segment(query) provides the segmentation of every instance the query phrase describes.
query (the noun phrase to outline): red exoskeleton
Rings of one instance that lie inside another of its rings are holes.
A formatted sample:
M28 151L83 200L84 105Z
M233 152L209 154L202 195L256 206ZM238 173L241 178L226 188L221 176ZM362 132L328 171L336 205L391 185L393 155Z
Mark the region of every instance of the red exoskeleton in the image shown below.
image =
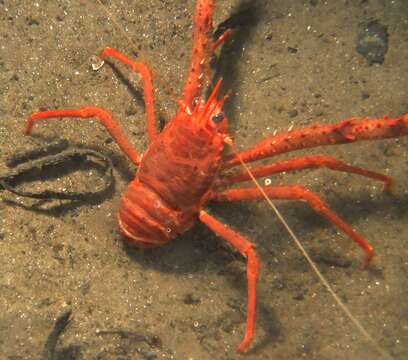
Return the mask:
M107 48L101 52L101 59L112 58L128 66L142 76L147 119L147 130L150 143L143 155L139 155L134 149L118 123L107 110L91 106L77 109L66 109L45 111L32 114L28 119L26 133L30 134L34 125L39 121L51 118L71 117L84 119L95 118L104 126L122 150L138 168L135 177L122 196L118 217L120 229L130 243L138 247L148 247L162 245L188 230L198 219L237 250L247 259L248 302L247 309L247 325L244 338L238 348L239 353L247 350L253 339L255 323L256 303L256 285L259 272L259 263L254 244L244 236L222 223L205 211L205 205L210 201L233 201L263 199L257 187L240 187L232 189L223 189L228 185L244 182L250 179L246 171L226 171L238 165L241 160L247 163L304 148L366 140L382 139L408 135L408 113L395 118L359 119L350 118L333 125L316 126L279 133L266 138L247 150L228 156L223 155L224 147L233 143L228 131L228 120L222 109L227 96L218 96L221 80L217 82L208 99L203 99L201 95L205 80L208 76L210 57L227 37L228 32L213 40L212 18L215 2L211 0L197 0L194 20L193 47L188 74L176 114L160 133L156 126L152 73L145 64L133 61L115 49ZM317 212L325 217L361 247L366 254L364 262L368 266L374 251L367 241L331 210L319 196L300 185L285 186L265 186L264 191L271 198L276 199L305 201ZM358 174L384 182L384 190L390 190L391 178L382 174L350 165L331 157L319 155L298 157L268 165L256 166L250 169L256 178L278 173L320 167L327 167L334 170Z

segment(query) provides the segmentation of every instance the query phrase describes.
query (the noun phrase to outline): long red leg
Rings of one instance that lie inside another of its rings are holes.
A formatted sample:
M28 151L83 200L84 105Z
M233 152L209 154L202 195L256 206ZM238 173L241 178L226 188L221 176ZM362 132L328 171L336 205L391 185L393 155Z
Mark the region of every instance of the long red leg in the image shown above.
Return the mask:
M325 217L335 225L355 242L366 252L366 257L364 261L364 266L367 266L370 262L373 256L373 249L371 245L349 225L345 222L329 208L329 207L317 194L310 191L303 186L299 185L292 185L288 186L267 186L262 188L271 199L290 200L299 200L306 201L313 210ZM257 200L263 199L263 196L257 187L249 187L247 188L240 188L213 192L210 197L211 200L222 201Z
M319 168L323 167L338 171L356 174L384 182L382 191L389 191L392 183L392 178L388 176L362 168L349 165L333 157L316 155L293 158L288 160L265 165L254 166L249 168L254 177L258 178L284 172L290 172L314 168ZM247 181L251 179L247 171L244 169L232 173L222 174L215 182L216 185L227 185Z
M279 133L275 135L267 137L248 149L226 158L222 168L230 168L240 163L239 157L247 163L280 154L296 150L326 145L330 145L353 142L361 140L372 140L399 137L408 135L408 113L394 118L387 117L368 119L361 119L349 118L333 125L316 125L306 128Z
M139 165L140 163L140 158L132 146L116 120L111 115L108 111L102 108L94 107L85 107L78 109L60 109L34 113L28 118L25 132L28 136L31 134L34 124L41 120L45 119L65 117L73 117L86 119L89 118L96 118L107 130L122 150L131 160L134 164Z
M104 58L111 57L130 67L134 71L140 74L142 78L144 91L144 98L146 111L147 123L147 130L150 141L151 141L157 136L158 132L156 125L155 115L154 100L154 95L152 79L152 74L149 68L143 63L137 62L130 60L127 56L115 49L111 48L106 48L101 52L100 56L103 60Z
M259 260L254 249L255 245L248 240L242 235L223 224L203 210L199 214L199 219L218 235L223 238L241 253L245 257L247 258L247 280L248 284L247 315L247 326L245 335L237 350L239 353L246 351L252 341L254 332L256 309L256 286L259 273Z

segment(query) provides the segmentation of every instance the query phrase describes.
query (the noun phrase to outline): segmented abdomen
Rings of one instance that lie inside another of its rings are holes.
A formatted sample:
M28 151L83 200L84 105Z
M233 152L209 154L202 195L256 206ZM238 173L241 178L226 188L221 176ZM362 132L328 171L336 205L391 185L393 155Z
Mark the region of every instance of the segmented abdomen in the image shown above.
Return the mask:
M192 212L183 212L172 208L153 190L135 178L129 185L122 197L118 217L120 228L131 244L140 247L149 247L161 245L173 239L179 234L187 230L193 223L195 216Z
M150 144L143 157L135 179L129 185L122 198L119 213L119 224L125 235L137 246L155 246L164 244L190 228L206 199L206 195L212 185L220 165L223 142L219 139L213 139L206 130L194 126L193 119L183 123L183 117L179 116L171 121L154 141Z

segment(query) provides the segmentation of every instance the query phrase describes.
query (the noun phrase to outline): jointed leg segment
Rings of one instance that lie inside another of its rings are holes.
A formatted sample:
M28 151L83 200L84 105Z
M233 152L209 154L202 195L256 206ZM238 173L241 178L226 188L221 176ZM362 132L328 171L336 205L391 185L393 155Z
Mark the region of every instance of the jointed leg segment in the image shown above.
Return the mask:
M393 118L384 117L378 118L366 118L362 119L350 118L345 119L338 123L327 125L320 125L316 124L309 127L279 133L266 137L259 142L248 149L232 155L228 156L223 164L223 168L230 168L240 164L240 159L246 163L301 149L311 148L319 146L339 144L365 140L374 140L399 137L408 135L408 114L404 114Z
M150 141L151 141L157 136L158 132L156 125L154 110L154 95L152 79L152 74L150 70L144 63L138 62L131 60L125 55L117 50L112 48L106 48L101 52L100 57L105 60L107 57L111 57L130 67L133 71L139 73L143 80L144 96L147 120L147 129Z
M318 213L325 217L335 225L343 232L347 235L361 247L365 251L366 255L364 262L364 266L367 266L371 260L373 255L373 249L371 245L349 225L345 222L329 208L327 204L316 194L310 191L304 187L299 185L292 185L290 186L270 186L262 187L265 192L271 199L290 200L300 200L305 201ZM264 198L261 193L256 187L249 187L247 188L242 188L213 192L211 199L219 201L259 200Z
M125 135L118 123L107 110L97 107L90 106L77 109L60 109L34 113L27 120L26 134L30 134L33 126L38 120L63 117L92 118L96 118L107 130L123 151L131 160L136 165L140 165L140 157L134 149ZM140 74L144 83L144 95L147 118L147 129L150 140L154 139L158 133L155 122L154 109L154 98L151 72L145 64L133 61L129 59L123 54L116 50L111 48L105 48L100 55L103 59L111 57L131 67L132 70Z
M245 336L238 348L238 352L244 352L251 344L254 332L256 305L256 285L259 272L259 260L254 249L254 245L242 235L223 224L209 214L202 210L199 215L199 219L218 235L223 238L242 254L243 256L247 258L247 273L248 289L247 312L247 326Z
M349 165L335 158L329 156L315 155L292 158L288 160L276 162L271 164L254 166L249 169L256 178L268 176L278 173L297 171L301 170L324 167L332 170L356 174L384 182L382 190L385 191L389 191L392 183L392 178L383 174L372 171L362 168ZM216 182L217 185L227 185L246 181L251 179L247 171L243 169L232 173L227 174L223 177L220 177Z
M27 120L27 124L25 132L28 136L31 134L34 124L41 120L45 119L65 117L72 117L84 119L95 118L104 126L122 150L131 160L136 165L140 165L140 157L134 149L116 120L112 116L108 111L102 108L88 106L78 109L60 109L34 113Z

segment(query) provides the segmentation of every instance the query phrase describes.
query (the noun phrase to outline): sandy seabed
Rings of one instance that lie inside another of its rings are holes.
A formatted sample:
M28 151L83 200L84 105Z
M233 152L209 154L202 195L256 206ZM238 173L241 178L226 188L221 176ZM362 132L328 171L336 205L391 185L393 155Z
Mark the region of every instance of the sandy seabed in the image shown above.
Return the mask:
M156 80L157 114L166 121L174 114L175 104L162 83L168 84L177 95L182 87L190 52L191 22L194 0L103 1L112 16L108 16L98 1L0 1L0 172L6 171L5 160L10 154L64 137L74 146L85 146L104 152L114 160L116 184L114 191L99 202L79 204L53 202L32 208L33 202L1 191L0 206L0 359L39 359L56 317L69 307L74 317L57 344L56 359L234 359L245 329L246 285L244 260L200 224L174 242L155 250L136 250L125 247L115 221L120 195L136 171L97 121L54 120L35 128L33 138L22 135L26 115L40 109L73 108L90 104L107 108L120 122L137 150L146 149L145 116L139 79L119 64L115 67L129 82L131 89L108 65L95 72L91 69L92 57L107 45L152 65ZM407 114L408 56L408 7L405 0L290 1L255 1L257 22L243 24L222 51L218 73L224 77L224 86L233 92L226 109L235 143L241 149L276 130L333 122L349 117ZM396 179L393 196L380 192L381 184L359 177L320 169L272 177L273 184L302 184L322 195L336 212L372 243L377 254L369 269L361 270L362 251L304 204L277 201L278 206L341 298L381 346L396 359L408 358L408 227L408 138L403 138L312 149L301 154L328 154L349 163L385 173ZM262 264L258 295L258 318L254 345L245 359L377 359L381 358L336 306L266 205L262 202L212 205L211 212L255 242ZM355 50L360 29L374 19L386 27L389 37L384 63L371 65ZM62 180L57 178L29 184L35 188L61 186L92 187L97 178L84 171ZM218 1L214 20L217 24L228 18L240 4L237 0Z

